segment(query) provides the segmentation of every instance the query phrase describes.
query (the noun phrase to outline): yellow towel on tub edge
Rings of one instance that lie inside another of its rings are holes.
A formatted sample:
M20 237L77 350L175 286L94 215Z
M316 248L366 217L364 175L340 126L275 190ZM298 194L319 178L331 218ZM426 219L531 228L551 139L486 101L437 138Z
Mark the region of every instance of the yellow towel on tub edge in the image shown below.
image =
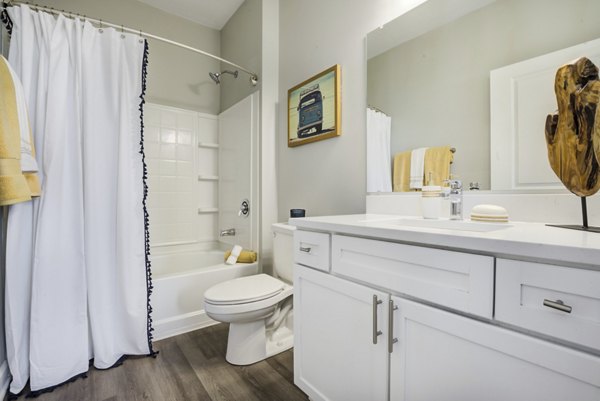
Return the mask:
M252 263L256 262L257 258L257 253L253 251L247 250L242 250L237 260L237 263ZM227 258L231 255L231 250L230 250L225 253L224 261L225 260L226 262Z

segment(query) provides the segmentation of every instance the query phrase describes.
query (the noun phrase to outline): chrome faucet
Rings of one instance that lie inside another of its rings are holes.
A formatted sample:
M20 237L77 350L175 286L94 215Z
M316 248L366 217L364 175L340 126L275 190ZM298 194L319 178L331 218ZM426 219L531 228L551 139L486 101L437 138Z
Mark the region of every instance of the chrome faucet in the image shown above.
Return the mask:
M450 179L443 182L450 184L450 192L446 196L450 202L450 220L463 220L463 192L462 183L460 180Z
M220 231L220 235L221 237L228 236L234 236L236 235L236 231L235 228L232 228L228 229L222 230Z

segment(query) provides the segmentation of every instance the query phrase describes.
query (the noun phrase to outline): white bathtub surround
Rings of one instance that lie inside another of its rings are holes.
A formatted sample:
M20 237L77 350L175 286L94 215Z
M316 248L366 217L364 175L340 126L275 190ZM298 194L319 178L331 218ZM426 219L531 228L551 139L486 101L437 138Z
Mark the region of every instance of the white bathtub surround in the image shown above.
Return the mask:
M136 36L105 28L103 34L89 23L32 11L25 6L7 8L14 24L9 61L22 80L26 92L43 189L40 200L12 207L9 212L5 310L6 318L7 357L13 378L10 388L11 393L20 393L29 378L32 391L55 386L87 371L91 357L98 368L111 368L124 354L147 355L152 352L149 334L148 295L145 240L143 157L140 153L141 127L140 102L144 87L145 43Z
M245 249L259 249L259 220L260 210L258 194L258 176L259 114L259 92L255 92L224 111L219 116L219 178L218 199L219 203L218 224L219 231L235 229L235 235L218 237L221 243L232 245L240 245ZM248 215L241 214L243 201L248 203Z
M151 216L152 255L155 292L153 296L155 338L160 339L215 324L205 313L203 293L210 287L224 281L259 273L259 263L226 266L223 262L225 250L238 243L246 249L258 249L258 220L259 212L257 187L258 117L258 91L217 116L153 104L148 109L146 114L150 188L149 203ZM247 217L238 213L244 199L249 202L249 213ZM220 230L235 229L235 235L219 237Z

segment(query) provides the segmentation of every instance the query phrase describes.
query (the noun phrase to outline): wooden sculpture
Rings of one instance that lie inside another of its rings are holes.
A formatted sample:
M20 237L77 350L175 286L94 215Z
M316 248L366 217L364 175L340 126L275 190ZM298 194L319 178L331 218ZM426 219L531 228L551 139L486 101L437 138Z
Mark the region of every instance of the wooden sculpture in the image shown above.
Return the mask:
M582 57L574 62L563 66L558 69L555 80L555 90L558 106L558 112L547 116L545 132L550 165L561 181L571 192L583 198L595 194L600 188L600 111L598 107L600 100L600 83L598 75L598 68L589 59Z

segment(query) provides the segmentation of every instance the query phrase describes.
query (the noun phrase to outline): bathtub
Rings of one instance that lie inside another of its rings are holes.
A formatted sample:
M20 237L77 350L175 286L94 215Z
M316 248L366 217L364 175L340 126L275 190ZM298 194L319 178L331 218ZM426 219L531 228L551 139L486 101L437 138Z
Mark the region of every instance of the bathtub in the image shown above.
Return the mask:
M173 253L153 254L151 258L154 290L151 299L153 314L154 339L158 340L204 327L217 323L208 317L205 312L203 294L210 287L218 283L235 278L258 273L258 263L246 264L225 265L223 261L224 251L217 251L191 251Z

